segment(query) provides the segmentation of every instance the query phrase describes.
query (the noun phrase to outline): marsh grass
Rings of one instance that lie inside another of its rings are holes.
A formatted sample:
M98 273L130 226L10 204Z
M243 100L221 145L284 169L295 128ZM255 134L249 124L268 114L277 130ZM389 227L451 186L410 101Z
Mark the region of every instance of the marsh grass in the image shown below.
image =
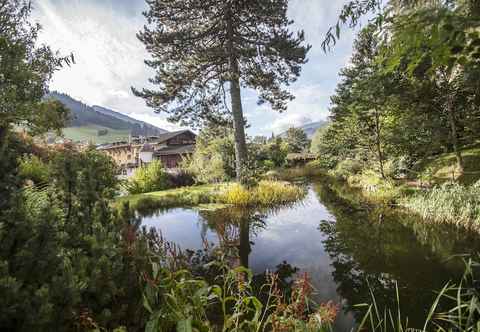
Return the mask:
M446 183L415 195L405 200L403 204L404 206L420 215L425 219L434 222L453 224L480 231L480 180L472 186L465 186L455 183Z
M266 207L291 203L301 200L305 196L306 192L302 187L281 181L268 181L264 180L259 182L254 188L248 188L237 183L230 185L219 197L219 201L226 204L230 204L238 206L255 206Z
M228 183L187 187L122 197L113 202L115 206L120 207L123 203L128 201L132 208L143 211L154 211L155 209L181 207L192 207L204 204L212 204L212 203L232 205L242 207L266 207L271 208L277 205L283 205L296 202L300 200L306 195L306 191L304 187L281 181L269 181L265 180L259 182L255 187L248 188L237 183Z

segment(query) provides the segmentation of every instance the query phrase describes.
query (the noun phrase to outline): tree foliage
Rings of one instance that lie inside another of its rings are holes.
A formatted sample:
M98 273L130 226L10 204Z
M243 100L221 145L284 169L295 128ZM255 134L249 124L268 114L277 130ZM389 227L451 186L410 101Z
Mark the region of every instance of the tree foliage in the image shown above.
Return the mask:
M339 156L361 159L372 167L372 161L377 160L376 169L384 176L384 167L387 160L410 160L410 164L427 156L441 152L452 151L456 154L458 175L463 173L462 147L475 142L479 135L475 133L480 123L478 116L478 83L470 79L479 74L475 56L478 12L475 3L470 1L415 1L411 2L391 1L384 5L377 3L378 7L368 7L377 1L354 2L359 6L346 8L340 17L355 26L364 10L384 9L376 16L377 21L363 29L356 40L352 57L352 65L342 70L342 78L332 99L332 125L323 136L328 142L316 143L320 152L328 156L332 151Z
M154 160L147 165L138 168L133 175L128 181L127 185L127 189L130 194L136 194L152 192L167 189L169 186L168 180L168 176L165 169L160 160Z
M304 129L292 127L286 131L285 142L286 143L288 148L288 152L293 153L299 153L304 152L307 147L308 147L310 143L306 134L303 130Z
M38 46L37 39L40 26L30 23L29 16L31 9L29 2L21 0L1 0L0 5L0 82L1 89L0 100L0 143L5 144L5 136L8 129L13 125L24 125L35 133L61 128L68 114L65 108L58 102L42 100L47 91L47 85L53 73L65 63L70 64L73 58L61 58L48 47L44 45Z

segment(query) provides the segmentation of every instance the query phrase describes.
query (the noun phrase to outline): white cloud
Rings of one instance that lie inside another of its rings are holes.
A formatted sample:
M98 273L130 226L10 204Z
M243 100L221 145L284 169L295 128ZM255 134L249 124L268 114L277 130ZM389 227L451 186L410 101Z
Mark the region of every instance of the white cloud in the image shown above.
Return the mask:
M288 129L294 127L298 127L311 122L313 120L309 117L301 114L297 114L293 113L294 114L285 114L284 116L280 117L274 121L271 125L265 127L265 131L270 130L276 134L282 133Z
M35 0L34 19L42 24L43 30L39 40L66 55L73 52L77 64L65 68L55 74L50 88L64 92L89 104L96 104L107 107L166 128L173 128L171 124L167 123L164 115L158 115L145 106L144 102L131 93L130 86L140 87L148 86L148 78L154 76L143 62L148 56L142 43L136 38L136 34L146 21L140 12L145 4L144 0ZM328 115L329 97L333 92L338 80L338 72L348 61L354 34L346 29L340 41L332 52L325 54L321 48L321 42L329 26L335 23L343 1L291 0L288 15L296 21L292 29L305 29L306 39L313 47L309 55L309 61L303 68L301 77L291 88L297 99L288 104L288 111L282 114L264 110L256 105L256 96L248 92L244 94L244 107L250 124L249 135L266 134L284 129L287 124L299 125L308 119L312 121L323 119Z
M138 120L140 120L154 125L160 128L162 128L169 131L174 131L183 129L187 129L186 128L173 124L161 117L157 114L150 112L149 114L143 113L126 113L126 116L127 115Z
M143 19L139 12L134 18L120 15L111 7L102 5L98 2L82 1L65 1L44 0L35 2L34 19L40 22L43 27L40 37L40 42L51 45L54 50L59 50L61 54L68 54L73 53L76 63L70 67L66 67L55 74L50 89L65 92L90 104L98 104L109 107L114 105L124 112L133 111L129 109L123 109L120 100L137 98L130 91L131 85L144 86L150 73L142 61L148 56L141 42L137 40L136 33L143 24ZM142 106L141 112L146 111L146 107Z

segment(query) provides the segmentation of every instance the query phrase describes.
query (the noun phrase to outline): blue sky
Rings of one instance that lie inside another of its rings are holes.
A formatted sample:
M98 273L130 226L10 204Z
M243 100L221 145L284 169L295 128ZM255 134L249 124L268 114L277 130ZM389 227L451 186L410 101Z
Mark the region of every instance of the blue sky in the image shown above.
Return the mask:
M144 105L143 100L133 96L130 90L131 86L144 87L152 73L142 62L148 55L135 35L141 28L145 22L141 13L145 8L144 0L34 0L34 20L40 23L43 28L39 41L48 44L63 54L73 53L77 63L54 74L50 89L67 93L89 105L95 104L108 107L138 119L146 121L166 129L173 130L179 127L165 121L165 115L156 114ZM276 133L282 132L290 127L324 119L328 116L330 97L338 81L338 73L341 68L348 64L355 31L344 30L341 40L331 52L325 54L321 48L321 43L328 27L336 22L343 0L290 0L289 15L295 22L293 30L304 29L308 43L313 46L308 56L309 61L303 68L301 78L289 88L297 98L288 105L288 110L281 114L274 112L266 106L257 106L255 94L249 90L243 93L245 115L251 126L248 130L248 134L253 135Z

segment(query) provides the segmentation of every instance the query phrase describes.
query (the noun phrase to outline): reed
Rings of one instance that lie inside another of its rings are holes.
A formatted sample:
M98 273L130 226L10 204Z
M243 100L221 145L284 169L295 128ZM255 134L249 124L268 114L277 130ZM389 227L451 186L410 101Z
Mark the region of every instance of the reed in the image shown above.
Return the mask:
M472 186L466 186L456 183L446 183L415 195L413 197L406 199L403 205L409 209L417 213L427 220L433 222L453 224L478 231L480 231L480 180Z

